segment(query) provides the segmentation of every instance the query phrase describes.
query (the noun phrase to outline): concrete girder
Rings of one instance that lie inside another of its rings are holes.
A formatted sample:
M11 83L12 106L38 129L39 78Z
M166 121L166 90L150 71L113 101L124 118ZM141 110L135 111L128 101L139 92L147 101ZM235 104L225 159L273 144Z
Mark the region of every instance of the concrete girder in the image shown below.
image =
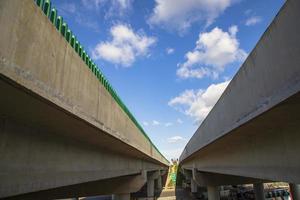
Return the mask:
M300 53L300 27L299 14L300 0L291 0L286 2L237 73L211 111L188 143L180 157L180 165L186 169L196 167L199 171L255 178L257 179L295 183L300 183L300 161L298 157L300 150L299 140L300 120L299 116L300 108L300 61L299 57Z
M249 184L265 182L270 182L272 181L258 179L247 177L238 176L222 174L205 172L198 171L194 169L193 172L193 178L199 187L200 186L209 186L207 185L214 186L233 185L245 184Z
M116 194L116 197L125 198L123 196L132 193L137 192L146 182L145 178L141 173L136 175L132 175L113 178L90 182L66 186L52 189L15 196L7 198L9 200L20 200L43 199L58 199L76 197L92 196L103 195Z
M64 197L63 193L68 196L73 197L73 195L78 193L78 196L85 196L105 194L130 191L135 192L145 184L147 179L140 169L150 170L159 167L145 161L122 155L115 154L106 150L97 148L81 142L60 137L56 137L57 135L44 130L42 131L18 123L6 118L1 118L0 124L1 158L2 163L0 166L1 171L0 194L4 197L27 193L31 193L41 191L50 195L51 193L60 195ZM114 190L109 189L110 185L114 185ZM67 191L72 191L72 194L68 194ZM120 190L125 187L124 191Z
M135 192L145 181L138 176L143 170L150 171L167 168L169 162L162 156L149 139L105 88L69 44L32 0L2 0L0 4L0 26L4 27L0 39L0 90L3 94L0 99L0 162L0 198L32 193L62 194L60 192L72 190L75 194L95 195L109 192L118 193L131 191L128 187L133 183L138 187L131 190ZM109 184L114 184L113 180L127 180L116 190L109 190ZM120 191L120 187L126 187L125 191ZM108 188L104 191L96 187ZM84 188L79 190L73 191L74 188Z
M0 25L5 28L1 34L0 41L0 90L3 94L0 99L0 162L0 198L55 189L63 187L98 181L139 174L143 170L151 171L167 168L168 163L159 153L151 143L132 122L103 86L99 82L65 40L35 4L33 0L2 0L0 4Z

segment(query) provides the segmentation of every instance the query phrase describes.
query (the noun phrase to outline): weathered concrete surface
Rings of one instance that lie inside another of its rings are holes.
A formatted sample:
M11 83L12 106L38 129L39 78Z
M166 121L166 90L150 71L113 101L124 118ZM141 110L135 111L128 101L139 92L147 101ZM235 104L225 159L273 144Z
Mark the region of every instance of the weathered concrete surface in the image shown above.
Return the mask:
M42 196L53 198L73 197L75 195L84 196L115 193L120 191L120 187L126 188L121 192L137 192L145 183L147 178L134 177L129 180L121 177L125 176L141 174L141 170L147 170L151 171L162 168L161 166L152 162L133 156L127 156L103 148L99 146L90 144L84 141L75 140L61 135L57 132L52 132L42 127L33 127L29 125L23 125L9 119L1 118L0 140L1 142L0 157L1 161L0 170L1 170L0 193L2 197L44 190L50 190L46 192L43 191ZM29 200L34 196L30 194ZM116 143L111 144L116 146ZM19 198L24 200L24 197ZM80 127L75 124L76 127Z
M185 148L180 158L182 167L188 169L196 168L200 171L256 178L261 179L284 181L298 183L300 182L300 159L298 159L300 151L300 120L299 116L300 110L300 21L300 0L288 0L253 50L207 117L200 126Z
M248 184L265 182L269 182L271 181L245 177L237 176L221 174L205 172L201 172L194 170L192 171L193 175L188 175L185 177L189 177L199 186L200 186L204 187L209 185L210 186L214 186L231 185L235 185Z
M0 104L0 117L1 121L0 136L0 197L9 196L73 185L106 179L139 174L144 170L151 171L165 168L168 162L153 146L149 140L142 134L91 72L79 57L32 0L1 0L0 5L0 27L6 27L1 29L0 46L0 89L1 93Z

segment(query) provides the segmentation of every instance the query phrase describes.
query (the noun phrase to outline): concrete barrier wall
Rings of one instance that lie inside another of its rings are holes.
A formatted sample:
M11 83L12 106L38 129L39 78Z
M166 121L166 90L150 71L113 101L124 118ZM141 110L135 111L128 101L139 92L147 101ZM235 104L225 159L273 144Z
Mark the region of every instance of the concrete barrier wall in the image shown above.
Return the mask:
M300 91L300 20L300 14L299 10L300 6L300 1L296 0L288 0L279 13L263 35L238 72L234 77L214 107L190 140L184 150L179 160L183 162L196 152L238 127L263 113L294 94Z
M134 147L148 156L153 158L164 164L168 163L166 159L162 156L152 144L141 132L103 86L73 49L66 41L32 0L4 0L0 2L0 27L2 27L0 41L0 57L1 61L0 70L1 74L5 76L44 98L102 130L114 137Z

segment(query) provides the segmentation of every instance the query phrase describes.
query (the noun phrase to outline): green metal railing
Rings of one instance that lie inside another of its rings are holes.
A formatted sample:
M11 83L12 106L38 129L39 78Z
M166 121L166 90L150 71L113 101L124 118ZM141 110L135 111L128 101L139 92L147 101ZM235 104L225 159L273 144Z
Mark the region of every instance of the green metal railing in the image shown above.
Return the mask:
M99 68L93 61L84 49L79 42L76 37L68 27L67 23L63 21L63 17L58 16L56 8L51 8L51 0L34 0L37 6L39 6L43 12L49 19L51 23L55 26L57 30L66 40L75 51L78 55L86 64L91 71L96 77L99 81L106 89L110 93L112 97L132 121L136 126L143 134L147 139L160 154L164 158L167 162L167 160L161 153L153 143L145 132L142 127L137 121L130 111L128 109L111 85L100 70Z

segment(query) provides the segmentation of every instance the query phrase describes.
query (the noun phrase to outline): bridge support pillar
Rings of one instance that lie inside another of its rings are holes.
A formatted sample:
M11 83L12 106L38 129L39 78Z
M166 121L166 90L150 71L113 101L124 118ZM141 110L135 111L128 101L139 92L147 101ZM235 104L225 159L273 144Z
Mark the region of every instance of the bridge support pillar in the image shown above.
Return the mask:
M157 189L160 190L162 189L162 176L160 176L162 175L158 176L157 183Z
M255 199L258 200L265 200L264 189L264 184L262 183L254 183L253 186L254 193L255 195Z
M148 199L153 198L154 198L155 186L155 180L157 180L161 182L161 173L159 169L158 171L154 171L148 172L147 177L147 195ZM161 183L160 184L161 186Z
M220 200L220 194L219 187L217 186L207 186L207 188L208 200Z
M130 194L114 194L116 195L112 195L112 200L130 200Z
M300 184L294 184L290 183L289 185L291 194L293 200L300 200Z
M196 181L192 178L191 181L191 192L193 193L197 193L197 185Z
M151 179L147 181L147 197L154 197L154 179Z

